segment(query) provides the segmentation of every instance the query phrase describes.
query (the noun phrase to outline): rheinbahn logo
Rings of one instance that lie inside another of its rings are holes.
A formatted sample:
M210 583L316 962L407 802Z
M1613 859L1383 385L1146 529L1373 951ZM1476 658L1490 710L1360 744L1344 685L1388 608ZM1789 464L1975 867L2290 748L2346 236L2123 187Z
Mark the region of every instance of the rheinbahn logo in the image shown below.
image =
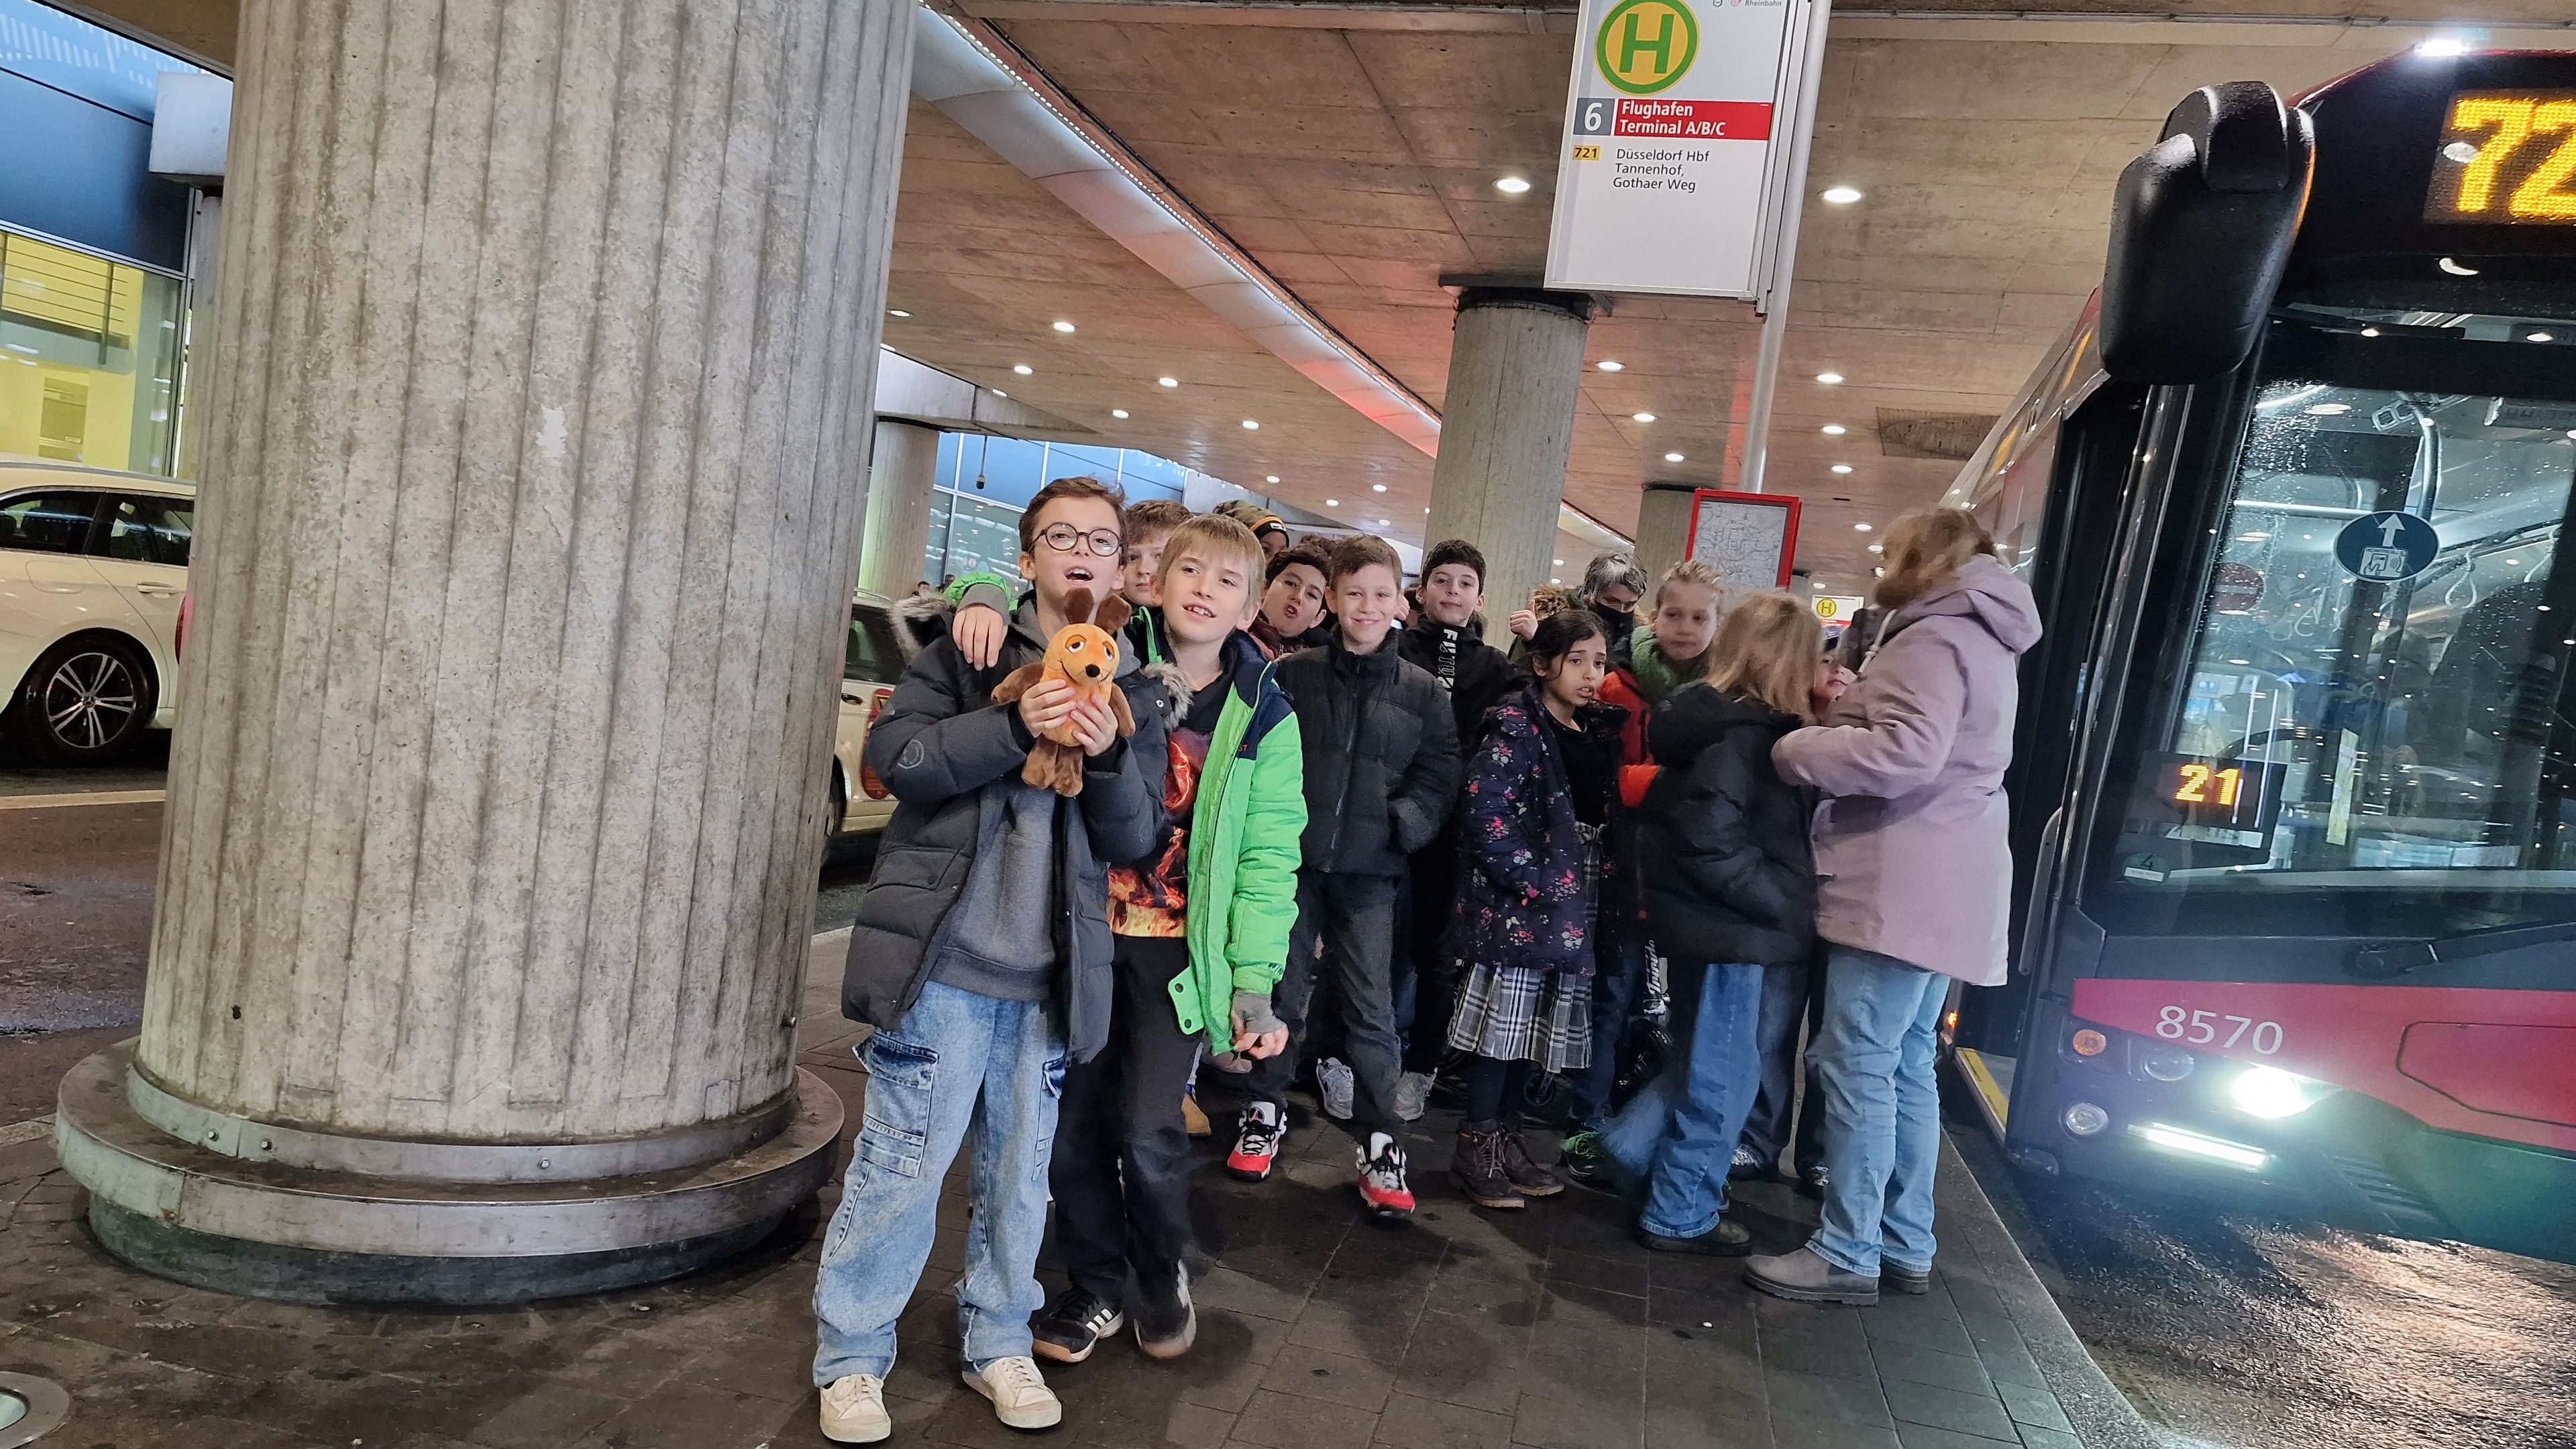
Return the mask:
M1595 38L1596 67L1611 86L1630 95L1650 95L1663 91L1681 79L1694 61L1699 41L1695 19L1685 0L1624 0L1607 13Z

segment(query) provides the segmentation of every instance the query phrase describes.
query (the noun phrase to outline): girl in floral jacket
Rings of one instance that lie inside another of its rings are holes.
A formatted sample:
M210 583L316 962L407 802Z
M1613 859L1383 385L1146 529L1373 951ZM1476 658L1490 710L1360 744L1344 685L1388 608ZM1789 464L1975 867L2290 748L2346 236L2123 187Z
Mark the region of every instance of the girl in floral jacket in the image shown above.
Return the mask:
M1563 1190L1557 1174L1530 1161L1513 1111L1529 1073L1580 1070L1592 1055L1591 992L1605 832L1616 805L1620 731L1628 712L1594 699L1607 672L1607 638L1591 611L1564 611L1541 622L1527 643L1537 681L1492 711L1470 768L1460 823L1461 876L1446 948L1458 958L1462 987L1447 1042L1470 1056L1464 1072L1467 1104L1450 1175L1467 1197L1483 1206L1511 1208Z

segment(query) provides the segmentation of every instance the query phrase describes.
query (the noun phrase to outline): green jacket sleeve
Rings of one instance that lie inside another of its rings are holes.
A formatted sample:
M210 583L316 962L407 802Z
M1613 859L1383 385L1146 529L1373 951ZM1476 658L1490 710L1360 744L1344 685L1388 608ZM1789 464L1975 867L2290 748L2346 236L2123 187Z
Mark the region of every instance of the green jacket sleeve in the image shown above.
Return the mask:
M1303 783L1303 754L1298 720L1291 714L1270 730L1255 757L1236 862L1226 950L1235 989L1269 993L1280 979L1297 910L1296 891L1306 813Z

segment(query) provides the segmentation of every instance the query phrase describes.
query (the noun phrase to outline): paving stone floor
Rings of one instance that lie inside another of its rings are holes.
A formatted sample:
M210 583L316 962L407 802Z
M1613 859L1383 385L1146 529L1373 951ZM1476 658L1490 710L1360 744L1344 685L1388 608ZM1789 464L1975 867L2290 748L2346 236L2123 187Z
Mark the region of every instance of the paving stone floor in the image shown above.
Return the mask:
M1049 1367L1067 1409L1058 1444L1193 1449L1656 1449L1776 1445L1783 1449L2051 1449L2080 1443L2052 1382L2081 1408L2091 1368L2050 1309L2034 1313L2027 1273L1985 1206L1953 1158L1945 1164L1945 1246L1933 1294L1861 1310L1786 1304L1748 1291L1736 1261L1647 1254L1629 1241L1629 1207L1583 1188L1512 1213L1474 1209L1444 1181L1452 1114L1435 1111L1411 1138L1421 1210L1409 1227L1366 1222L1350 1185L1351 1148L1340 1128L1302 1113L1276 1181L1247 1187L1208 1167L1197 1181L1202 1331L1188 1357L1155 1364L1122 1338L1082 1365ZM466 1313L296 1307L228 1297L132 1273L98 1250L79 1221L83 1201L40 1139L0 1139L0 1369L49 1376L74 1395L73 1418L41 1447L209 1445L217 1449L751 1448L819 1445L809 1367L811 1276L833 1192L739 1262L677 1282L596 1297ZM954 1283L964 1240L963 1196L952 1184L931 1266L901 1326L903 1357L888 1383L896 1441L1000 1449L1022 1440L956 1381ZM856 1034L832 1012L822 939L803 1057L843 1094L854 1126L864 1078L847 1048ZM1738 1195L1759 1251L1801 1242L1814 1208L1782 1183Z

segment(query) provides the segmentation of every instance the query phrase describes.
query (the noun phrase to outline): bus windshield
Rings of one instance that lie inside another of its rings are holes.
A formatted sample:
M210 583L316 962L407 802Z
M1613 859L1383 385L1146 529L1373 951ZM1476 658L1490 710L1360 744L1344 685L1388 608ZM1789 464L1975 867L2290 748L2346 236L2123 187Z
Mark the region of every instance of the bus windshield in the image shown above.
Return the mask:
M2453 934L2576 917L2576 729L2566 677L2576 652L2576 561L2562 558L2576 467L2576 401L2460 390L2445 357L2496 358L2499 343L2576 346L2576 326L2545 319L2399 313L2341 314L2305 307L2298 324L2276 325L2225 491L2209 526L2199 613L2141 714L2130 716L2112 783L2123 819L2098 836L2086 895L2137 929L2247 935ZM2407 345L2373 352L2357 339L2394 335ZM2491 387L2496 367L2468 368Z

